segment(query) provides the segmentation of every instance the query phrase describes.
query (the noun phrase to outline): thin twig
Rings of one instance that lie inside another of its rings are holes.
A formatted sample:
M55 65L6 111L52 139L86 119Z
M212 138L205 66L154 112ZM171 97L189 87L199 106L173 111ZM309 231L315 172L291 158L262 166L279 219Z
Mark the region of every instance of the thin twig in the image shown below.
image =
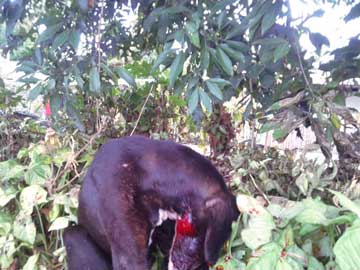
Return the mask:
M63 169L57 175L55 179L54 178L54 182L57 182L57 178L58 180L66 171L71 165L75 159L76 160L91 144L92 146L93 141L105 130L105 125L103 126L101 126L97 132L91 136L88 143L86 144L68 160ZM58 191L59 188L58 188L54 190L57 191Z
M142 107L138 117L136 121L135 125L131 133L130 134L131 137L134 133L137 127L141 117L144 111L146 105L148 101L152 91L156 84L156 82L155 82L152 87L151 87L144 103Z
M78 174L77 174L65 184L62 186L55 189L55 192L58 192L62 190L80 177L86 172L82 171Z
M258 191L266 201L269 205L270 203L270 201L267 196L260 188L257 184L255 180L251 174L249 174L251 180L253 184Z
M300 68L301 71L304 78L306 84L309 90L313 96L315 96L314 91L312 88L307 76L304 69L301 57L300 49L297 38L295 42L295 47L296 53L298 60Z

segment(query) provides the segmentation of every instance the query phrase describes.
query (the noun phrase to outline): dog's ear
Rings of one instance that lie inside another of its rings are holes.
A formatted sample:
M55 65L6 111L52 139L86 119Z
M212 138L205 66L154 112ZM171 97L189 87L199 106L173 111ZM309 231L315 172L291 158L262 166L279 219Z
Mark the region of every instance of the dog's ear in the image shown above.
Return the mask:
M235 197L230 194L222 194L219 196L215 196L211 198L206 201L205 206L207 218L207 224L205 236L204 247L204 253L205 261L210 265L215 264L219 256L220 251L223 246L225 242L229 237L231 232L231 225L233 221L237 219L239 212L236 205Z

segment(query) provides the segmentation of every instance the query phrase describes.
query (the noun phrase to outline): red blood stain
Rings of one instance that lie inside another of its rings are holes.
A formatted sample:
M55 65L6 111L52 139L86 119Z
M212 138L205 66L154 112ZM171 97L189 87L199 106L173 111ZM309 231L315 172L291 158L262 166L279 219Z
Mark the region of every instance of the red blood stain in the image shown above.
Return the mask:
M185 214L185 215L176 221L176 233L180 235L184 235L193 237L194 236L196 235L196 230L193 224L191 223L189 214Z

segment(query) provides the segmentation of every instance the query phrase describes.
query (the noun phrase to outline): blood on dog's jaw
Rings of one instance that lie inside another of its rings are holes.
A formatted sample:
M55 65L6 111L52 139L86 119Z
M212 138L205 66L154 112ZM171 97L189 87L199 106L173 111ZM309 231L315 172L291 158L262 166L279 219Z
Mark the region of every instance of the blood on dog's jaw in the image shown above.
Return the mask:
M168 270L203 270L207 269L204 259L204 236L199 233L192 222L192 218L191 213L186 213L184 216L176 220L175 233L172 246L171 245Z

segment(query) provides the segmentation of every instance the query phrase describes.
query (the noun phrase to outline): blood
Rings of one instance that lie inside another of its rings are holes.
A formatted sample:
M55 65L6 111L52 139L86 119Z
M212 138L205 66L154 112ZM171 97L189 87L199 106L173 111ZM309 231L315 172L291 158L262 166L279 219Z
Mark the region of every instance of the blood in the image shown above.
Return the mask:
M182 235L194 237L196 234L197 233L195 228L191 221L191 214L185 214L184 216L179 219L176 220L176 233L180 235Z

